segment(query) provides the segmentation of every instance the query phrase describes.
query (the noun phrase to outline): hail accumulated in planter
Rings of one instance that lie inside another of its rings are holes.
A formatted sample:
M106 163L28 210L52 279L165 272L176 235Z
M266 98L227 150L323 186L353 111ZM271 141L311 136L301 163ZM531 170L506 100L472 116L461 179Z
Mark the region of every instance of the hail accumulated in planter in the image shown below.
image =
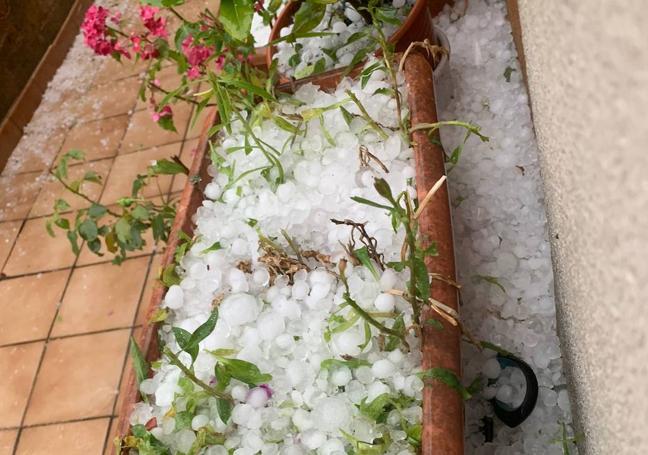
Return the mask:
M282 117L311 119L291 123L302 132L297 135L269 120L253 126L253 135L266 146L280 151L281 166L268 167L268 159L257 146L246 149L245 126L238 121L214 149L217 164L209 168L214 180L206 186L206 199L196 213L196 240L182 261L181 283L170 288L163 304L170 314L162 329L163 342L188 367L193 363L190 355L179 348L178 329L194 332L218 306L219 316L213 331L201 342L192 368L198 380L231 394L233 406L230 410L191 381L166 358L154 366L154 375L139 387L150 401L138 403L131 417L132 425L156 422L151 434L176 452L188 453L204 429L224 435L223 445L213 444L204 454L301 454L342 455L352 448L371 448L377 453L400 454L414 453L420 436L422 414L419 339L411 334L406 337L409 352L399 340L382 336L346 303L337 265L347 255L345 248L351 237L351 226L331 223L331 219L363 221L368 235L376 239L385 263L399 260L404 235L395 233L385 210L354 202L352 196L381 201L374 187L374 177L385 178L394 194L407 190L414 196L412 149L401 137L393 97L374 92L389 87L383 72L375 71L363 89L358 82L343 81L334 94L323 93L310 84L297 90L296 102L280 105ZM392 289L404 289L408 273L348 263L345 272L349 295L360 307L387 327L412 325L412 309L404 299L385 293ZM347 88L354 93L372 118L379 119L388 138L382 140L367 124L356 105L348 100ZM386 167L360 159L361 144ZM337 104L343 105L350 115L343 115ZM284 183L274 184L283 171Z
M511 430L495 420L494 442L485 444L482 418L493 413L485 400L470 400L467 404L467 452L483 454L562 454L563 424L571 437L571 414L556 329L552 271L537 153L525 88L517 61L504 1L471 1L464 17L456 13L463 12L463 5L457 3L453 11L446 8L436 23L448 36L452 50L452 75L455 88L454 100L442 117L470 121L479 124L491 140L488 144L470 141L470 151L464 154L449 178L454 210L454 226L459 275L462 286L462 316L467 326L477 338L490 341L518 355L534 369L540 386L537 408L521 426ZM471 378L480 373L487 378L499 381L483 390L483 398L496 398L515 407L521 401L525 390L525 382L519 370L501 370L491 350L480 353L468 345L464 347L464 377ZM441 133L446 149L462 139L450 129Z
M361 62L378 47L375 41L375 31L372 25L368 25L362 15L346 1L338 1L326 5L326 10L319 24L312 30L308 32L309 36L300 38L300 32L296 33L295 40L286 40L278 43L275 57L280 73L300 79L330 69L345 67L353 63L357 53L359 59L356 63ZM382 32L387 39L398 29L399 25L405 18L414 4L414 0L395 0L386 2L376 10L383 20ZM293 24L281 29L281 38L293 34Z

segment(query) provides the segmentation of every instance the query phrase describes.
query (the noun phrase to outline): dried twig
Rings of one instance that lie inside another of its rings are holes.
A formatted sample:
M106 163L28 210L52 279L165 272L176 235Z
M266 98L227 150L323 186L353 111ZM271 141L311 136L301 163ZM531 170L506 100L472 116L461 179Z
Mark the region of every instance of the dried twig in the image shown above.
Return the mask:
M347 219L343 220L331 219L331 222L337 225L345 225L352 226L350 242L344 247L355 266L361 263L360 262L353 253L356 245L356 234L358 234L358 239L367 249L368 254L371 259L378 264L381 270L385 271L384 256L377 251L378 243L376 239L368 234L365 228L367 223L360 223Z
M447 50L440 46L434 45L426 38L424 41L412 42L408 47L404 53L400 61L399 66L399 71L402 72L404 67L405 62L410 53L416 48L421 48L425 50L429 56L431 56L435 65L436 65L443 55L447 54Z
M360 162L362 167L369 167L372 160L377 163L380 168L386 173L389 173L389 170L385 164L376 156L370 152L366 146L360 144L359 149L359 156Z
M418 219L422 212L429 202L434 194L435 194L446 180L446 175L442 175L437 181L428 192L414 214L414 219Z

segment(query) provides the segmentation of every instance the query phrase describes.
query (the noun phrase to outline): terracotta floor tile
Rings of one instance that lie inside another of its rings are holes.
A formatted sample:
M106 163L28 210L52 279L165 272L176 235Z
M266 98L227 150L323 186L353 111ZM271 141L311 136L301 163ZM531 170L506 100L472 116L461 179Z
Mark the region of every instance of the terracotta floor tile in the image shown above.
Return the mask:
M25 420L26 425L109 415L112 410L126 350L130 329L122 330L90 335L59 339L49 342Z
M3 171L3 175L12 175L14 174L47 170L56 157L65 138L65 130L58 130L56 131L38 131L31 134L24 134L22 139L12 152Z
M136 325L142 325L148 321L151 299L154 289L164 287L158 279L162 270L160 270L161 264L162 254L155 254L153 258L147 277L144 291L139 308Z
M193 139L183 143L182 151L180 157L181 161L188 167L191 168L196 152L199 141L198 139ZM173 180L171 192L177 192L183 190L187 179L186 175L182 174L177 175L173 176Z
M97 331L132 326L133 320L143 287L148 265L148 256L125 261L119 266L107 263L78 268L74 269L56 321L52 333L53 337Z
M101 199L103 204L110 204L115 202L120 198L126 196L130 196L132 183L138 174L145 174L147 168L152 161L166 158L167 159L174 155L179 155L181 150L182 142L156 147L131 154L116 156L111 173L107 182L106 187ZM148 187L144 188L142 192L146 197L150 197L168 193L171 183L171 176L161 176L158 179L159 186L152 182Z
M0 455L12 455L18 431L19 430L2 430L0 433Z
M86 200L70 192L53 176L49 174L29 214L30 218L48 215L52 214L54 204L57 199L63 199L71 206L71 210L89 207L90 203ZM70 166L68 172L68 181L77 180L82 178L86 172L93 171L103 178L104 183L110 170L113 160L111 159L96 161ZM103 185L92 182L84 182L81 187L82 192L87 195L91 200L98 200Z
M37 342L23 345L0 348L0 390L0 428L15 427L19 426L24 412L45 342Z
M110 117L127 113L134 108L136 98L141 82L138 76L133 76L127 78L94 87L81 99L81 104L79 107L79 116L86 121Z
M6 176L0 177L0 221L18 220L26 217L38 195L38 191L42 184L44 179L41 172L34 172L10 176Z
M75 258L68 240L62 230L57 232L55 237L50 237L46 230L44 217L35 219L27 220L17 239L16 244L7 262L3 271L7 276L14 276L29 273L66 268L72 266Z
M65 270L0 281L0 312L2 316L0 320L0 345L42 339L46 338L64 289L70 270Z
M122 154L179 141L183 139L189 120L191 113L191 106L184 104L177 104L173 106L173 116L174 122L177 132L169 131L162 129L158 124L153 121L151 114L148 110L136 111L131 118L130 124L122 142L119 153Z
M103 65L97 73L93 82L96 85L100 85L127 77L142 74L148 66L149 62L142 60L136 63L131 60L123 60L121 63L111 58L105 58Z
M104 158L112 157L116 154L125 131L128 125L129 119L128 115L121 115L114 117L88 122L77 125L70 130L61 149L61 154L66 153L71 150L82 150L85 154L85 159L89 161Z
M155 78L159 83L159 87L168 92L176 90L180 86L182 79L182 74L178 74L176 65L170 65L160 70L156 73ZM137 111L148 108L150 104L150 90L147 93L147 99L143 100L138 97L135 109ZM166 95L160 91L158 91L154 97L158 102Z
M55 454L76 455L101 455L106 434L110 421L109 417L84 421L34 427L23 429L17 449L16 455L51 455Z
M6 260L9 255L19 231L22 221L14 221L12 222L8 222L0 223L0 271Z

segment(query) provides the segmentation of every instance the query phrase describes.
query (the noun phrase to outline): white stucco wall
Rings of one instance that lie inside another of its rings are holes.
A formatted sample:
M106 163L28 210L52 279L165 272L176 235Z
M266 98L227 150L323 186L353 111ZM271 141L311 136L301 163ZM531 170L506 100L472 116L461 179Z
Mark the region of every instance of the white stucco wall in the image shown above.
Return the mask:
M531 103L540 149L550 223L558 300L559 325L572 389L572 403L580 428L584 433L583 450L591 454L648 454L648 2L644 0L518 0Z

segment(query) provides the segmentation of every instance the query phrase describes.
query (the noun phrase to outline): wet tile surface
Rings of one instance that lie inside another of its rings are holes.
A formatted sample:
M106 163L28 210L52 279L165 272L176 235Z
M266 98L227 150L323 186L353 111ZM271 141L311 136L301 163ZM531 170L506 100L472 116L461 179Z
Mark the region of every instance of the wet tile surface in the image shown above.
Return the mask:
M93 57L88 63L96 74L86 71L81 79L66 80L63 87L46 96L0 176L0 360L0 455L114 453L110 444L104 442L119 410L117 388L126 375L128 339L132 331L137 336L141 331L157 276L163 245L154 245L151 233L145 235L147 244L143 250L131 253L121 266L111 265L112 255L96 256L83 244L78 259L72 252L64 231L57 229L54 239L46 233L45 223L57 198L65 199L75 209L89 206L89 202L72 195L48 174L66 152L79 149L85 153L85 163L70 163L69 174L73 180L93 170L105 178L101 185L84 184L89 196L110 204L131 193L132 181L138 173L144 173L151 161L179 155L189 167L196 141L182 142L199 137L205 117L203 113L191 127L192 107L173 104L176 133L164 131L151 120L149 100L139 100L137 96L148 62L124 63ZM177 197L186 179L166 176L144 192L147 197ZM163 90L175 89L183 78L173 67L165 66L156 76ZM207 0L190 0L180 8L188 16L197 16ZM163 94L157 93L154 99L159 102ZM74 218L71 210L65 216ZM102 221L111 222L107 215Z
M26 428L22 431L15 455L51 455L55 454L78 455L101 455L106 434L110 419L106 418L85 421Z
M0 312L2 316L0 320L0 346L7 344L46 339L51 326L54 319L57 307L61 299L70 271L65 270L33 275L0 281Z
M0 428L9 428L19 426L25 409L44 346L44 342L38 342L23 345L0 348L0 383L0 413L1 419Z
M111 415L130 332L130 329L53 340L49 342L26 415L25 424L29 425Z

